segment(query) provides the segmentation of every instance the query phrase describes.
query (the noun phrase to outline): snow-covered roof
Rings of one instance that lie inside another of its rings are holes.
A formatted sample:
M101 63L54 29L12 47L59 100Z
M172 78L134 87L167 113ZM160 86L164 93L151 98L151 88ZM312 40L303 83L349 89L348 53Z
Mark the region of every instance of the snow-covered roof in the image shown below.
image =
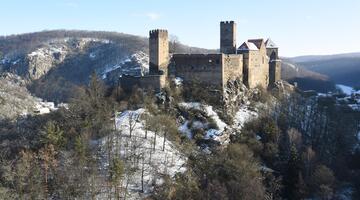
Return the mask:
M278 47L269 37L265 43L266 47L267 48L278 48Z
M255 46L259 49L261 49L263 44L264 44L264 39L249 39L248 42L255 44Z
M237 49L240 50L259 50L255 44L251 42L245 42Z

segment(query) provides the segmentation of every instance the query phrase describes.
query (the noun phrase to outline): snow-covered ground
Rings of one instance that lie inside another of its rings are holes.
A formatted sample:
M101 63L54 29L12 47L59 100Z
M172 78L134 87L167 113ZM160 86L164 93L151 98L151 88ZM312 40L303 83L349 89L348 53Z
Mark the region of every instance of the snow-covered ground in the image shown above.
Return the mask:
M177 173L182 173L186 170L185 166L186 160L185 156L177 150L176 146L170 141L166 140L165 145L165 149L163 152L163 147L164 137L161 135L155 135L155 133L151 131L146 131L144 127L144 122L139 118L146 111L143 109L132 111L127 111L122 113L118 113L115 119L116 130L114 134L101 140L101 150L103 169L105 172L108 168L109 164L108 154L107 153L109 146L112 148L111 152L120 158L125 161L126 169L134 169L133 173L125 173L123 184L124 189L128 183L129 199L139 199L149 194L153 189L154 184L162 184L162 175L166 174L173 176ZM141 193L141 189L142 171L144 171L144 193Z
M56 107L54 102L46 102L41 99L42 98L37 98L37 101L34 107L34 113L37 114L46 114L51 112L54 111L58 110L59 108L63 108L68 109L68 104L64 103L58 104Z
M204 139L211 139L217 141L221 144L228 144L230 138L230 134L234 132L230 130L234 129L238 130L243 127L245 123L257 117L259 115L254 111L250 110L247 106L240 107L234 118L233 125L229 125L224 122L215 111L212 106L206 105L196 102L183 102L178 105L187 110L193 109L196 110L201 111L206 114L206 117L211 118L215 123L218 129L211 128L206 130L207 124L198 124L202 122L196 121L192 121L192 128L201 127L201 128L205 127L205 134ZM192 138L192 134L188 124L191 123L187 120L179 127L179 131L188 136L186 137Z

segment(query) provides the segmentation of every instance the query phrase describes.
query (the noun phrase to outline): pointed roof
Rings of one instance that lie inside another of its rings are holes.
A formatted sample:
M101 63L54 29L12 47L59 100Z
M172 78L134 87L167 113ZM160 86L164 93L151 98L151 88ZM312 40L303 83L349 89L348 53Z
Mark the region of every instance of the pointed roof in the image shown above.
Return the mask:
M254 43L258 49L262 49L261 48L264 43L264 39L249 39L248 42Z
M239 50L259 50L257 46L253 43L251 42L247 42L247 41L245 42L241 45L240 46L238 49Z
M266 47L267 48L278 48L278 47L269 37L265 43Z

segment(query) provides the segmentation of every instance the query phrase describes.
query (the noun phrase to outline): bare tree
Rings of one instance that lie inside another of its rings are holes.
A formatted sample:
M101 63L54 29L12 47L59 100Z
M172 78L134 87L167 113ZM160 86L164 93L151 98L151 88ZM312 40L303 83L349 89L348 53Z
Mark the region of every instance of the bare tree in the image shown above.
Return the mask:
M138 114L133 112L129 112L128 117L128 125L127 125L129 129L129 135L131 139L132 135L132 134L136 128L137 122L139 118L139 115Z
M171 54L176 53L177 53L179 46L180 43L179 40L178 36L174 35L170 35L169 41L170 45L169 43L170 49L169 48Z

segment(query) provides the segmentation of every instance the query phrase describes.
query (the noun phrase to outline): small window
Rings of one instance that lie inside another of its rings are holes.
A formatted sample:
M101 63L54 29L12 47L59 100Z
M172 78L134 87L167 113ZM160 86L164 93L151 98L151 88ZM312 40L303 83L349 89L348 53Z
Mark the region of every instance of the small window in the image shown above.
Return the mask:
M264 55L262 58L262 62L264 65L265 60L264 59Z
M212 61L213 60L209 59L209 63L212 63Z
M220 60L218 58L216 61L216 64L220 64Z

